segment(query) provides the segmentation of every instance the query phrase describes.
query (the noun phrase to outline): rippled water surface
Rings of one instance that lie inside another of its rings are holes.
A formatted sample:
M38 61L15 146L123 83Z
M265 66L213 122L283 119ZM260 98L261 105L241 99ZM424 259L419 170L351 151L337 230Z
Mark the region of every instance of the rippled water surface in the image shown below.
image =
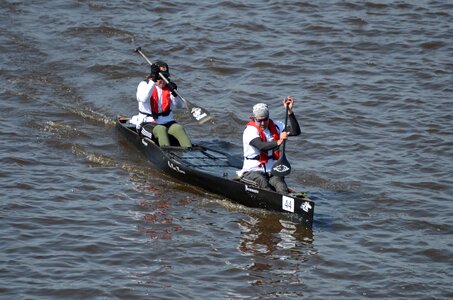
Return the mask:
M263 1L94 1L90 0L38 1L0 1L0 107L3 116L0 129L0 299L51 299L55 298L124 299L449 299L453 298L453 204L453 88L453 1ZM133 51L139 45L152 60L165 59L170 65L172 76L184 97L210 111L215 122L203 125L193 123L187 113L176 114L194 141L212 144L236 154L241 154L241 133L255 102L269 103L273 119L283 119L282 98L292 94L297 100L295 108L303 133L287 142L287 156L294 170L287 180L295 189L306 191L317 204L313 230L292 222L280 214L247 208L173 180L158 171L114 129L114 116L136 114L135 88L149 70L144 60Z

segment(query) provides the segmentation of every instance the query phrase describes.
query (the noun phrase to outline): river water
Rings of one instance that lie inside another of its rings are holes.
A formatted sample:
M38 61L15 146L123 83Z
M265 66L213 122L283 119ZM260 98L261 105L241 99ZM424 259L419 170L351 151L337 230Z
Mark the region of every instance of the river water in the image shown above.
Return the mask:
M1 0L0 5L0 89L2 120L0 130L0 299L274 299L453 299L453 100L453 1L363 1L341 0L319 1L263 0L187 1ZM197 125L183 110L175 114L179 122L185 125L193 141L211 144L235 154L241 154L241 133L255 103L264 102L271 106L271 118L283 119L282 98L290 94L296 98L295 108L303 133L287 142L287 155L293 170L287 181L293 187L308 194L316 203L314 227L310 230L290 221L284 215L247 208L170 179L155 168L115 130L114 116L136 114L135 90L150 68L134 50L139 45L151 60L163 59L169 63L172 78L187 99L207 109L215 117L212 123Z

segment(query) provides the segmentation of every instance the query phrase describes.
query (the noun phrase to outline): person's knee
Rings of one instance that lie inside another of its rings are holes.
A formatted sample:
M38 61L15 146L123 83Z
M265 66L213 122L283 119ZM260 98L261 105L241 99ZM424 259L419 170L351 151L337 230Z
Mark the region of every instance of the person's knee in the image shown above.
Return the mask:
M183 126L179 124L176 123L171 125L168 132L172 135L175 136L182 135L180 134L185 134L185 132Z
M192 145L190 140L187 135L183 126L177 123L176 123L172 125L171 125L169 129L168 133L173 136L177 139L181 147L191 147Z
M272 188L268 181L267 177L263 174L259 172L247 172L243 174L247 177L246 178L254 182L259 187L268 190L272 190Z
M153 134L157 139L159 143L159 145L163 146L163 145L167 146L169 145L168 130L165 126L161 125L156 125L153 130Z
M286 184L280 184L275 186L275 189L278 193L283 194L285 195L289 193L288 188Z
M287 194L288 192L288 188L284 178L276 176L271 176L269 183L274 187L276 191L283 194Z
M153 130L153 134L156 136L158 136L162 134L167 134L167 129L166 127L161 125L156 125L158 126L155 126Z

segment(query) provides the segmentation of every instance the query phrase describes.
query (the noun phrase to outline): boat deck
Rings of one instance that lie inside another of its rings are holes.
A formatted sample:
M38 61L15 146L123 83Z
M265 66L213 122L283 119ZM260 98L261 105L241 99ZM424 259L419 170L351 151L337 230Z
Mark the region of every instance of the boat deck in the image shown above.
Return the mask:
M214 150L198 146L195 146L189 150L176 147L171 147L170 155L176 160L181 162L182 164L197 170L223 177L227 177L233 179L238 179L236 172L242 168L242 163L239 159Z

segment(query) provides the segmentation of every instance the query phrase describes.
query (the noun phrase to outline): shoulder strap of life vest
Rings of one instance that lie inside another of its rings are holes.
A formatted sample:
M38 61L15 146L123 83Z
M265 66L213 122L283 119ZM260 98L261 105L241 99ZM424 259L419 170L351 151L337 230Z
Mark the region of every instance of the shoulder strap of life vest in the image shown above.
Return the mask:
M280 140L279 139L279 134L276 126L274 122L270 119L269 120L268 128L274 139L276 141ZM251 126L255 127L258 131L260 137L263 142L266 142L267 140L263 130L255 123L256 122L252 120L246 124L248 125L246 126ZM262 163L266 163L268 160L268 155L266 151L261 151L260 153L260 157L259 161ZM280 151L277 150L273 151L273 159L276 160L279 158L279 152Z

